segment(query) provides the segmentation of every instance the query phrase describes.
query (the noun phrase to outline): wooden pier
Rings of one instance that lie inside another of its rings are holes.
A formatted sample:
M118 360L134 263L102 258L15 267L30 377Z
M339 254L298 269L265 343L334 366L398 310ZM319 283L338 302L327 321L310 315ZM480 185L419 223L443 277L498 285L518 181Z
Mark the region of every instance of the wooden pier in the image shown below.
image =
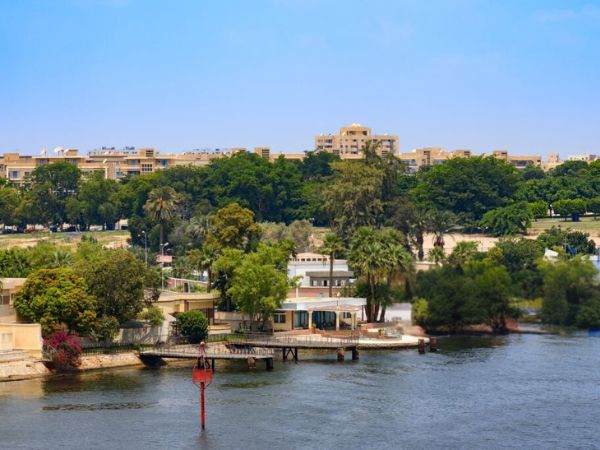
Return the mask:
M304 334L300 335L290 334L244 334L228 339L228 344L240 348L250 348L281 349L284 362L289 358L298 361L298 349L323 350L337 350L337 361L344 361L345 351L352 351L352 360L359 360L358 344L359 346L359 338L358 334L354 334L346 336L330 336L322 334Z
M140 352L140 357L147 360L168 358L171 359L199 359L202 355L207 360L211 361L210 365L214 373L216 360L247 360L249 368L255 368L256 360L264 360L266 364L266 370L273 370L274 350L265 348L235 348L231 346L226 346L222 344L214 344L213 346L209 346L203 354L197 345L178 345L157 347L153 349Z

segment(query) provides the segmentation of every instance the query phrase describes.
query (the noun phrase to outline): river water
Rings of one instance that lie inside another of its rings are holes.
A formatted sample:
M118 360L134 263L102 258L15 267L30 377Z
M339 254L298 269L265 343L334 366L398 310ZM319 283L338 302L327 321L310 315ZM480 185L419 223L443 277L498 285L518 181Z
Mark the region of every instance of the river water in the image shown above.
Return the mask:
M29 381L0 383L0 448L5 449L222 449L328 448L397 449L466 448L585 449L600 448L600 338L526 335L502 337L464 337L440 338L440 352L420 355L414 350L375 352L362 351L360 361L336 362L334 353L300 353L300 363L276 362L274 372L266 372L261 362L255 372L249 372L242 362L220 363L213 384L207 388L207 431L200 433L198 390L191 382L191 368L183 366L158 369L124 369Z

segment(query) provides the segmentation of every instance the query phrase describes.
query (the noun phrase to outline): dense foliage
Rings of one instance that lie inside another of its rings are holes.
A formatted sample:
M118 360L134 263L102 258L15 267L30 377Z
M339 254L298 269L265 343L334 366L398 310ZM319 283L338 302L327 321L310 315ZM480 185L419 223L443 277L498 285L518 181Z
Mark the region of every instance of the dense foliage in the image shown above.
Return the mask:
M191 343L198 343L208 337L208 320L206 316L202 311L193 310L190 311L179 313L175 319L181 335L188 338Z

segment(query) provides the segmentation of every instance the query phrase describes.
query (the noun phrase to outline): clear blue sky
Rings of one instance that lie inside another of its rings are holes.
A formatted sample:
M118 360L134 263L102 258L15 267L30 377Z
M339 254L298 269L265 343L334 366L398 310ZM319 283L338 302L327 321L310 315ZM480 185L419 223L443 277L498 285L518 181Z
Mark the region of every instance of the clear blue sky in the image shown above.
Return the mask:
M588 151L600 153L600 1L510 0L361 1L297 0L246 1L54 0L0 0L0 153L17 150L29 154L60 145L85 150L104 145L154 146L163 152L213 146L270 146L276 151L294 152L312 148L314 134L334 132L341 126L355 121L372 127L375 132L399 134L401 151L423 146L472 149L479 152L505 148L514 153L546 154L554 150L564 155Z

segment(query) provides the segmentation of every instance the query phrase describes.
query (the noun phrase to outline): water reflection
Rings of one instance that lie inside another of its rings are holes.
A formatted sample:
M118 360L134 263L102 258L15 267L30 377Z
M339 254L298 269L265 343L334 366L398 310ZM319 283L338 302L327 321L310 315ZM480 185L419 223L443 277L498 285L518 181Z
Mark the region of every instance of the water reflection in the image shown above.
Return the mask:
M45 406L41 409L44 411L88 411L111 410L116 410L139 409L145 408L158 404L156 403L123 402L125 403L104 403L82 404L65 404Z
M102 371L83 373L69 374L64 376L52 377L43 379L42 385L44 394L75 392L111 391L124 391L141 390L145 389L146 384L142 376L145 369L118 369L114 371Z

